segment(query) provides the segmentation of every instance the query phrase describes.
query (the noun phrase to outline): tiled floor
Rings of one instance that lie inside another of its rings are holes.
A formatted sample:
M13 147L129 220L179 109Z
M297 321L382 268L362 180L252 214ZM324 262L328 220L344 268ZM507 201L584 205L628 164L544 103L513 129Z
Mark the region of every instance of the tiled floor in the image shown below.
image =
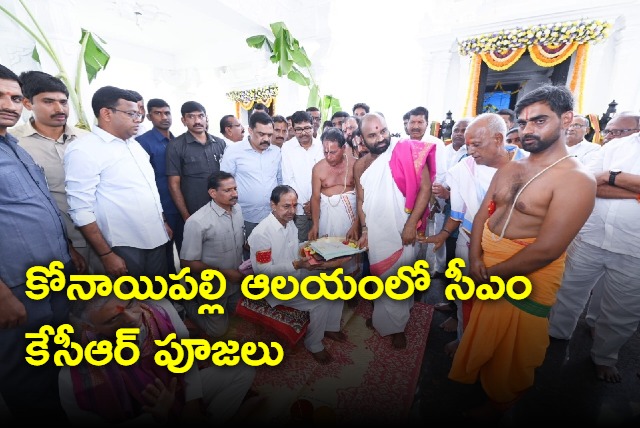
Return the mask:
M640 335L638 331L620 351L618 367L623 378L621 383L609 384L597 380L589 354L592 341L586 323L581 319L571 341L553 341L549 347L544 365L537 370L535 385L502 419L502 426L524 426L553 423L566 425L581 424L588 426L640 426L640 379L637 375L640 370ZM432 324L425 353L421 377L412 414L412 425L423 426L432 423L458 424L466 410L483 402L484 397L479 385L472 386L459 384L448 380L447 376L452 360L443 353L444 345L455 338L455 333L446 333L438 326L449 315L436 311ZM434 279L429 290L422 297L422 301L433 304L443 301L443 282Z

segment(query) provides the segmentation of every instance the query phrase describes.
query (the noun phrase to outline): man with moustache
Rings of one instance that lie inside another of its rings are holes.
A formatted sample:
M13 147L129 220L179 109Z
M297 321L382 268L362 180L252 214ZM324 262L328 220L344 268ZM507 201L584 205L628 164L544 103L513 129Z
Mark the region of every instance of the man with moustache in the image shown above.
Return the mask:
M226 115L221 118L220 123L220 133L227 146L233 145L235 143L241 141L244 137L244 128L237 118L232 115Z
M353 175L353 166L357 158L353 157L349 152L342 132L336 128L330 128L321 135L324 154L324 159L315 164L312 171L312 186L311 209L313 224L308 236L309 241L324 236L339 236L353 239L357 237L360 226L357 214L355 186Z
M595 323L599 316L604 278L604 274L593 287L589 295L585 296L579 292L572 295L568 291L572 285L563 286L558 296L558 301L552 310L550 316L550 336L559 339L569 339L586 302L584 299L588 299L588 305L585 320L587 324L591 329L591 336L595 335ZM628 111L618 113L607 123L606 128L602 132L603 138L602 147L614 140L636 134L640 129L640 114ZM616 196L611 195L607 196L601 195L604 189L612 190L613 186L607 186L608 182L599 186L598 198L609 199L634 199L636 194L626 189L615 189ZM585 162L586 167L591 169L591 158ZM616 374L612 377L607 377L607 381L617 378ZM603 201L596 200L596 205ZM573 246L580 246L576 241ZM570 257L568 264L573 264ZM598 154L595 150L594 155Z
M296 138L285 143L282 148L282 168L283 184L289 185L295 189L299 200L295 221L300 242L306 241L311 227L312 226L310 200L312 192L312 167L323 158L321 142L312 138L313 127L311 115L304 111L296 111L292 116L292 121Z
M64 219L47 187L47 181L42 170L7 130L18 122L23 108L23 97L20 80L17 75L0 64L0 176L0 216L2 223L0 230L0 335L0 403L4 402L9 411L8 421L3 420L5 426L34 426L55 425L64 423L58 395L57 378L59 368L52 364L47 364L41 367L33 367L25 361L27 343L25 333L37 332L41 326L49 324L54 327L66 321L68 310L68 302L64 293L51 293L42 300L33 300L26 295L26 271L33 266L48 266L53 261L59 261L65 264L65 274L73 273L71 253L72 249L66 236Z
M584 164L587 156L594 151L600 149L600 145L588 141L584 138L589 128L589 121L585 116L579 115L574 115L573 121L566 132L566 143L569 154L575 156Z
M357 145L354 143L354 139L355 133L359 128L361 119L359 116L349 116L344 122L341 129L344 135L345 140L347 144L350 148L352 152L351 154L355 156L357 155L358 151Z
M296 192L291 186L279 185L272 190L270 197L271 213L259 223L248 239L253 270L257 274L265 274L270 278L277 276L293 276L300 282L314 270L323 270L339 267L345 260L341 258L329 261L324 261L311 265L306 257L300 258L297 228L294 222L298 201ZM299 294L289 300L281 300L269 293L265 299L273 307L281 305L309 312L309 323L304 339L304 345L316 361L322 364L331 363L332 357L322 343L323 337L342 342L346 341L346 335L340 331L343 303L340 299L330 300L324 298L309 300ZM320 290L317 285L312 283L309 289L310 293L316 293ZM291 293L291 283L281 293Z
M333 126L341 130L344 122L349 116L348 112L342 111L338 111L333 114L331 118L331 122Z
M330 128L321 135L324 158L314 165L312 172L312 184L311 207L312 226L308 234L309 242L323 236L340 237L348 239L357 239L360 228L357 213L355 187L353 175L353 165L357 159L350 152L347 146L342 132L336 128ZM354 276L358 275L358 261L355 259L342 266L345 274Z
M68 90L62 81L56 77L40 71L28 71L20 74L24 96L23 103L25 108L33 113L27 123L13 128L11 132L19 140L19 144L31 155L35 162L43 168L48 187L65 221L67 234L75 249L80 253L87 264L93 267L92 271L101 271L101 263L80 232L74 225L68 213L68 206L65 188L65 179L63 163L64 154L69 145L79 137L89 132L66 124L69 114Z
M626 112L621 112L617 114L610 120L602 131L603 139L602 146L614 139L628 136L640 131L640 114L628 111Z
M280 148L281 148L287 139L288 131L288 122L282 115L273 116L274 134L272 144Z
M423 232L426 226L431 186L435 172L435 145L417 141L391 142L390 135L385 119L377 113L369 113L362 118L361 132L370 153L359 159L354 166L358 208L362 233L359 242L360 248L367 247L371 273L383 280L396 273L399 267L414 264L417 256L416 241L419 227ZM405 329L413 302L413 296L399 302L383 295L374 302L373 316L366 324L376 329L382 337L391 335L393 346L398 349L406 347Z
M475 300L469 320L455 355L449 375L450 379L463 383L474 384L479 378L488 399L484 406L471 410L471 417L498 420L534 383L535 369L543 363L549 342L547 318L561 283L566 249L587 219L594 206L596 187L595 180L577 159L568 154L564 139L566 130L573 120L573 96L567 87L544 85L530 92L519 100L516 109L523 147L531 155L521 160L509 162L496 171L485 197L473 220L469 253L470 275L476 284L489 283L491 276L498 276L505 282L516 276L525 275L532 284L531 294L522 300L515 300L506 295L497 300ZM523 283L516 283L515 292L523 292Z
M153 125L152 129L135 138L149 155L151 164L154 170L156 183L164 213L165 219L174 233L166 248L169 273L176 273L174 254L174 242L179 253L182 243L184 221L171 197L166 170L166 152L168 144L174 137L170 130L172 123L172 117L170 107L164 100L155 98L149 100L147 104L147 117Z
M424 106L419 106L409 111L409 120L407 126L409 137L412 140L427 142L435 144L436 150L436 158L439 158L445 149L445 145L443 141L438 138L431 135L427 132L429 124L428 117L428 111ZM444 213L444 200L436 197L433 193L430 203L434 210L432 223L433 222L435 230L439 230L444 223L446 217ZM436 278L446 271L446 250L444 246L435 252L435 260L433 268L433 274ZM439 174L442 171L434 171ZM444 169L441 165L440 169Z
M596 369L596 377L604 382L618 383L623 379L616 366L620 349L637 330L640 311L640 268L639 245L640 229L638 222L640 211L640 135L631 128L617 128L621 126L634 127L633 122L624 124L619 121L609 129L625 129L629 135L619 138L612 138L602 148L592 153L585 163L587 168L595 176L597 183L597 196L594 209L584 226L569 248L562 286L550 315L549 336L558 339L570 339L586 303L590 299L585 319L591 330L593 341L591 357Z
M462 269L463 275L468 275L470 237L474 218L496 171L510 161L523 159L527 155L523 150L505 144L506 125L501 117L492 113L484 113L473 119L459 119L453 127L452 144L457 144L461 129L464 129L463 138L466 142L464 152L469 155L453 165L447 170L443 197L450 200L451 213L443 227L434 235L427 237L424 242L434 244L436 249L450 244L449 238L454 234L458 236L453 242L455 257L462 258L467 266ZM444 349L448 355L453 356L460 340L471 309L471 300L462 301L451 302L457 321L457 339L447 344Z
M281 151L279 147L271 144L273 133L273 121L268 114L261 112L256 112L249 117L249 134L246 139L230 147L227 151L221 164L221 170L231 173L234 177L238 188L238 203L242 209L245 227L245 236L249 237L257 224L269 215L271 211L270 198L271 192L277 185L282 184ZM245 256L249 255L245 251Z
M106 86L97 90L92 99L92 107L98 122L92 133L79 138L70 145L64 155L65 180L70 216L100 259L106 273L114 277L125 275L138 276L166 276L168 271L165 245L171 237L172 231L164 219L160 197L156 186L154 170L149 162L149 156L134 138L141 118L135 99L129 91L111 86Z
M317 138L319 137L318 132L321 122L321 113L318 107L312 106L305 109L306 112L310 114L313 120L314 131L313 134L313 138Z
M354 116L361 118L365 115L370 112L370 107L365 103L356 103L352 108L352 112Z
M211 174L220 170L220 163L224 152L227 146L223 140L212 135L207 132L208 120L204 106L194 101L187 101L181 107L182 122L187 128L187 132L171 140L167 148L167 173L170 193L174 202L184 221L197 210L208 203L207 180Z
M244 221L241 208L237 203L238 195L236 182L232 175L223 170L210 175L208 182L210 202L194 213L185 223L183 247L180 256L181 267L190 267L192 276L199 278L202 271L206 269L214 269L223 274L226 280L226 292L215 302L224 308L224 314L204 315L198 313L198 306L212 303L199 297L184 303L188 316L208 335L215 338L222 336L228 329L229 315L233 313L240 296L240 285L244 276L237 268L243 263L242 255L244 242Z

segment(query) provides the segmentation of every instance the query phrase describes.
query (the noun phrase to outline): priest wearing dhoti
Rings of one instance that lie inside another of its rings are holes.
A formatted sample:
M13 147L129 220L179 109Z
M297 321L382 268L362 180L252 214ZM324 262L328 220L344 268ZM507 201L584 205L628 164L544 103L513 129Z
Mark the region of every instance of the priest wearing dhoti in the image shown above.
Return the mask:
M312 185L311 210L313 224L308 235L310 241L325 236L358 239L359 223L357 215L355 184L353 174L353 166L357 159L353 157L351 150L347 150L346 142L343 133L336 128L328 128L321 137L323 147L324 159L315 164L312 171ZM342 267L345 274L356 275L359 270L356 258Z
M368 247L371 274L380 277L383 281L391 275L395 275L400 267L415 264L417 253L416 240L419 230L423 233L427 225L428 205L431 194L431 186L435 173L435 144L409 140L399 142L391 140L385 119L380 114L367 114L362 119L361 132L370 153L357 161L354 170L362 235L359 242L360 247ZM413 302L413 296L403 300L392 300L384 294L374 302L373 316L368 324L377 330L381 336L391 335L393 347L406 348L405 329Z

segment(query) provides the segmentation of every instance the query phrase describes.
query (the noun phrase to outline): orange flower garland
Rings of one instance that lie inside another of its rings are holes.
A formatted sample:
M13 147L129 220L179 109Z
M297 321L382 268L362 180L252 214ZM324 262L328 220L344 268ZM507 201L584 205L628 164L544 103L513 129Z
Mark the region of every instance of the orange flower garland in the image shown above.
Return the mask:
M537 65L544 67L552 67L559 64L571 56L578 46L578 42L573 42L571 43L565 43L557 45L544 45L538 44L529 46L528 49L532 59Z
M470 116L472 117L476 115L476 107L478 95L478 90L482 59L479 54L474 54L472 57L470 72L470 78L465 102L463 109L466 117Z
M577 111L582 112L583 96L586 72L586 62L588 54L589 44L582 44L578 46L572 76L570 81L569 88L576 98L576 103Z
M489 68L498 71L502 71L507 69L517 62L525 51L525 48L514 48L512 49L506 49L498 51L493 51L480 53L480 55Z

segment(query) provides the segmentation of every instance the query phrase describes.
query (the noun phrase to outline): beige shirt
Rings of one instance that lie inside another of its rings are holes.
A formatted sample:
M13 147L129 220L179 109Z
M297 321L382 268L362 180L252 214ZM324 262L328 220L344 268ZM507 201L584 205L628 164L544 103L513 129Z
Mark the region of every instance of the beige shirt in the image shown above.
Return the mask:
M183 240L180 255L181 260L200 261L217 269L237 269L243 262L242 257L244 238L244 220L239 203L232 207L231 215L213 201L209 203L202 207L188 218L184 226Z
M87 244L81 233L74 225L68 213L68 205L65 187L65 174L63 164L64 153L71 142L80 136L88 133L88 131L66 125L64 132L57 141L39 134L33 126L32 119L10 131L19 141L19 145L29 153L37 164L43 168L49 189L54 198L59 209L63 215L68 236L72 241L74 247L86 247Z

